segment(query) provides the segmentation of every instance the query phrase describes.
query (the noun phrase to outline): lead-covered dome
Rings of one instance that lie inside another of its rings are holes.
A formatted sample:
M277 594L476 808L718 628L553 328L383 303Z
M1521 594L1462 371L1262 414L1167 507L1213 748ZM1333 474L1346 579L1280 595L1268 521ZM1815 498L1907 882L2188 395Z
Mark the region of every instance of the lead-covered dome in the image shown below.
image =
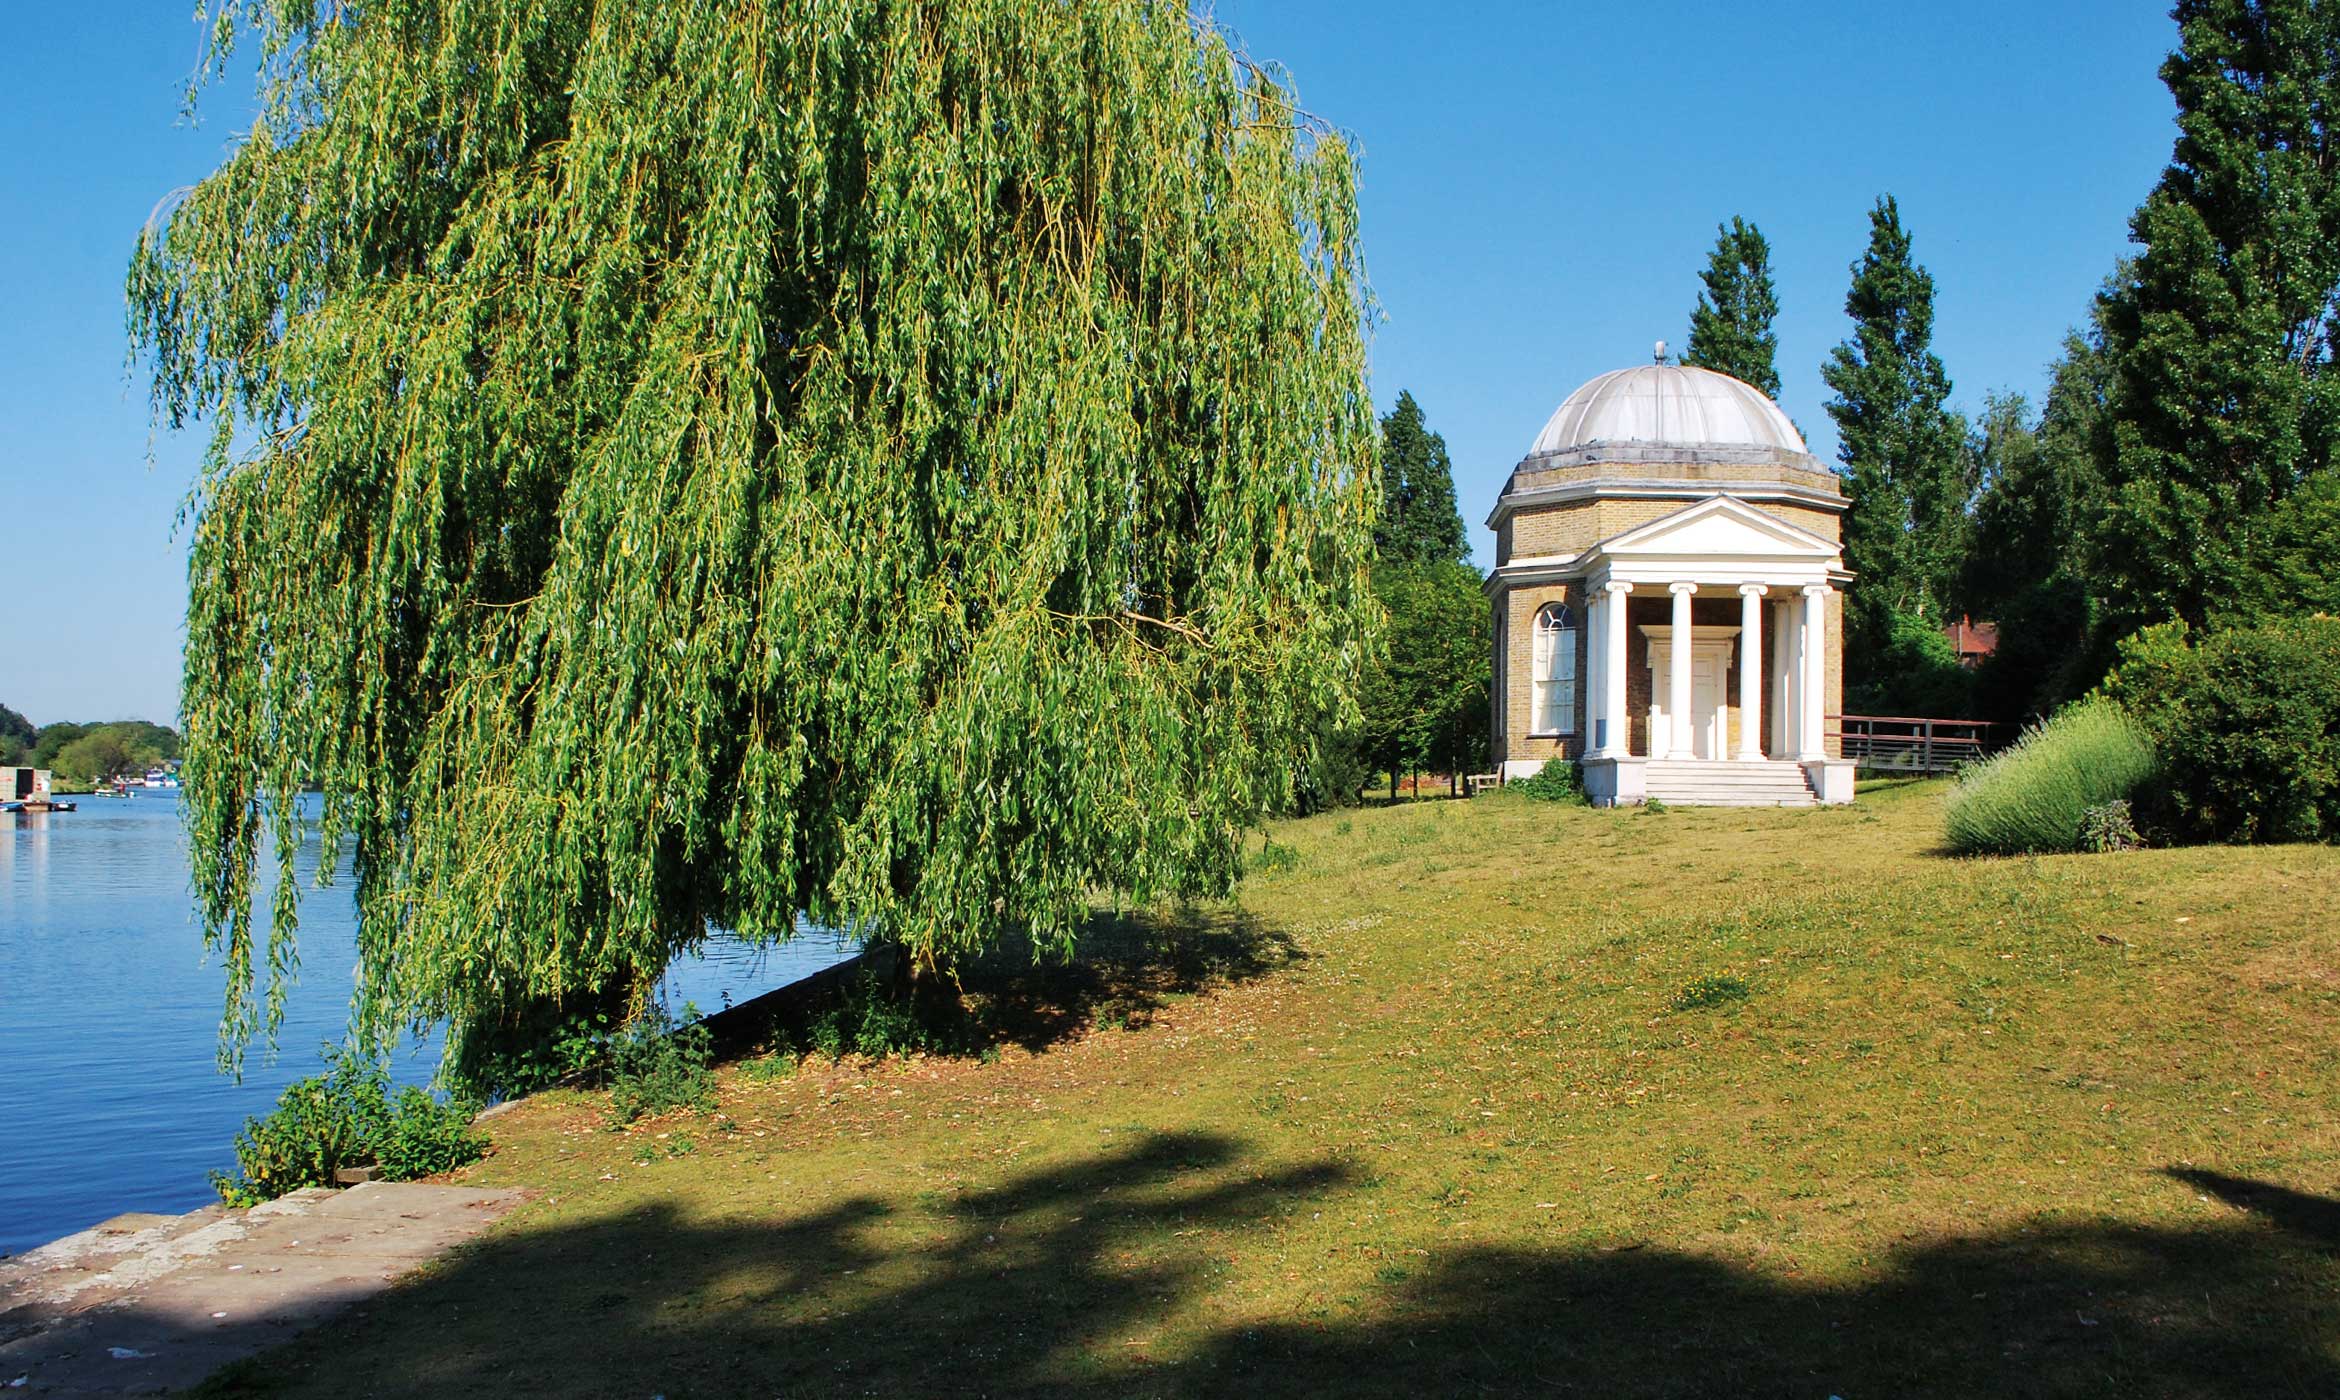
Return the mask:
M1781 457L1809 459L1808 449L1788 417L1763 392L1735 378L1706 369L1659 363L1612 371L1597 377L1570 394L1543 428L1529 455L1583 454L1611 459L1634 455L1622 449L1654 449L1664 460L1687 454L1738 459Z

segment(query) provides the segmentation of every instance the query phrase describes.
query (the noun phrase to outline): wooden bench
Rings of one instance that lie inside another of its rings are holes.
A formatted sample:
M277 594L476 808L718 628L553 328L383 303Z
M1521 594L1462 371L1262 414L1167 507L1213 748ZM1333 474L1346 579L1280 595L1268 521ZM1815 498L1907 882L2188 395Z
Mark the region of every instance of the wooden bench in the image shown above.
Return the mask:
M1499 772L1481 773L1466 776L1467 795L1475 797L1490 787L1500 787L1502 783L1502 776Z

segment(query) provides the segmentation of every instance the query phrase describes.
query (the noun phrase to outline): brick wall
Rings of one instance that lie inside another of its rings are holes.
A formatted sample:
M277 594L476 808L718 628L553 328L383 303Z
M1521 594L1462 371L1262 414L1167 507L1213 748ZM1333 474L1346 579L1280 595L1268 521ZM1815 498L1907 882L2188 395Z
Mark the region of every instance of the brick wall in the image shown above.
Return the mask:
M1529 585L1506 590L1496 603L1503 645L1496 659L1497 723L1495 762L1581 756L1587 737L1584 719L1584 682L1589 664L1582 584ZM1533 643L1535 615L1548 603L1561 602L1569 606L1575 626L1579 704L1576 734L1562 739L1529 736L1533 714Z

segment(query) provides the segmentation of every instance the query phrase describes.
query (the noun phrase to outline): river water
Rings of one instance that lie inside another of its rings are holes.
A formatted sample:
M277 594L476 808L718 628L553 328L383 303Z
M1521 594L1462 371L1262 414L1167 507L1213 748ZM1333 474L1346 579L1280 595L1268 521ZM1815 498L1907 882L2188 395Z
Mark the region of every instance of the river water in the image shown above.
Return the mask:
M232 1139L246 1117L266 1113L285 1084L318 1070L320 1044L343 1038L353 982L356 914L348 880L306 892L302 905L300 980L288 1001L274 1056L254 1046L239 1084L216 1070L216 1033L225 983L218 961L207 957L191 909L185 848L175 792L147 789L126 800L82 798L73 813L0 815L0 1254L17 1252L127 1210L183 1212L215 1199L206 1174L233 1168ZM773 949L718 938L667 974L668 1004L716 1010L809 975L850 955L850 942L815 931ZM400 1082L427 1082L438 1061L436 1040L402 1047L392 1066ZM312 879L320 853L313 838L300 856L303 881Z

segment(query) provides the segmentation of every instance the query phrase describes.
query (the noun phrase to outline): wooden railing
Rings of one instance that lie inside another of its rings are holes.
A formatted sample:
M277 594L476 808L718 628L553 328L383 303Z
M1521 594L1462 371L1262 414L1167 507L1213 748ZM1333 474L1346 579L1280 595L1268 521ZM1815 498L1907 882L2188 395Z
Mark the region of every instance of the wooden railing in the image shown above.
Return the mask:
M1855 761L1857 767L1890 772L1948 773L1993 751L1992 722L1922 717L1845 715L1830 720L1842 742L1841 756Z

